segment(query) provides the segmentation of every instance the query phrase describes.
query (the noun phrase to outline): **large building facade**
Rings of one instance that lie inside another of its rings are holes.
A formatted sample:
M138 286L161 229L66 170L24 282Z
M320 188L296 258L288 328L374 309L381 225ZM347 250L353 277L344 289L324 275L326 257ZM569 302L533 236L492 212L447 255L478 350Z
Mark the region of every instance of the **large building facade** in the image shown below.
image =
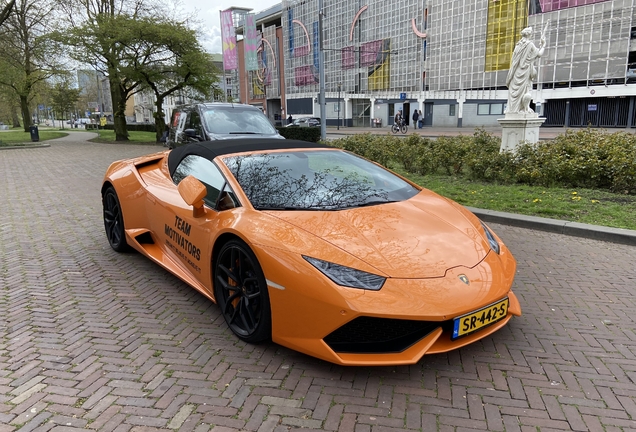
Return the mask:
M328 125L369 126L390 124L396 111L401 109L409 120L414 110L422 110L425 125L471 127L497 124L497 118L502 118L507 98L506 78L513 50L523 28L533 27L535 44L545 36L546 49L538 65L536 84L532 94L534 109L546 118L545 126L636 127L636 0L400 0L393 2L374 0L323 0L322 25L327 116ZM267 63L259 73L271 87L262 93L282 98L279 110L294 115L319 115L320 27L319 0L284 0L280 6L256 18L280 23L278 30L263 28L274 49L265 49L283 69L267 76ZM250 99L259 95L255 85L250 84ZM247 84L251 80L244 77L240 80Z

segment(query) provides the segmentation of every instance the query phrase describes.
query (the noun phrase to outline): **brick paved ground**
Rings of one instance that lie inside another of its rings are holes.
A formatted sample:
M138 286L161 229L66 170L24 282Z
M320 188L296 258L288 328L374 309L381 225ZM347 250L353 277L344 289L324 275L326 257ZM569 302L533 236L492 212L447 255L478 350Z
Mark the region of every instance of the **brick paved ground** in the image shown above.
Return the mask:
M502 226L494 226L518 258L519 270L515 287L525 313L492 337L450 354L429 356L411 367L345 368L319 361L273 344L254 346L237 341L226 327L215 306L187 286L138 254L119 255L110 249L103 233L99 190L102 176L110 161L155 151L161 147L55 142L48 148L1 151L0 161L0 431L89 431L214 430L280 431L304 427L332 431L449 430L542 431L552 430L603 431L636 430L636 345L634 295L636 291L636 248Z

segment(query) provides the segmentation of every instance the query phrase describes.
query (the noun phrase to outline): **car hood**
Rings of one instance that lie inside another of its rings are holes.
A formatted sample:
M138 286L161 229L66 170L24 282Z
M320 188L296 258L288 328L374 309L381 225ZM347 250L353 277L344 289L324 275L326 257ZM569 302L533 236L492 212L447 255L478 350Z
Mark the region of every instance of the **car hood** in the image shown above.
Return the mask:
M296 211L274 212L270 214L310 233L364 261L389 277L408 278L420 278L443 277L448 269L460 266L473 267L483 260L490 249L480 230L476 227L477 219L471 220L447 200L429 191L423 191L407 201L336 211Z

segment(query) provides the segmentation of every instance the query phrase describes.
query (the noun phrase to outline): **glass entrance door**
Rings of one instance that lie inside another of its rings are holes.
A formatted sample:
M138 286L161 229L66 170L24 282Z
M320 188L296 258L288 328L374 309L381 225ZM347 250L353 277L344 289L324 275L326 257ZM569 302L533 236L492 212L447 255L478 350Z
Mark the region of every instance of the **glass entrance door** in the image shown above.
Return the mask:
M353 117L352 122L354 127L370 127L370 119L371 103L369 100L361 99L353 99L352 102L352 115Z

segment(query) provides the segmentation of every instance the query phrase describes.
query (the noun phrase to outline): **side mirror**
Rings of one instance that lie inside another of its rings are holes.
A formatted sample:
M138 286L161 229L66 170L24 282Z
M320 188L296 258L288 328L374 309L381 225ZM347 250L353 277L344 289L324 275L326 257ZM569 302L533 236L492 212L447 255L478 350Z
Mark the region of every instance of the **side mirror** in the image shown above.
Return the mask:
M185 129L183 132L187 137L194 140L201 141L202 139L197 133L195 129Z
M193 176L189 175L179 183L178 190L180 195L187 204L193 206L193 217L202 217L205 213L203 198L207 195L207 187Z

